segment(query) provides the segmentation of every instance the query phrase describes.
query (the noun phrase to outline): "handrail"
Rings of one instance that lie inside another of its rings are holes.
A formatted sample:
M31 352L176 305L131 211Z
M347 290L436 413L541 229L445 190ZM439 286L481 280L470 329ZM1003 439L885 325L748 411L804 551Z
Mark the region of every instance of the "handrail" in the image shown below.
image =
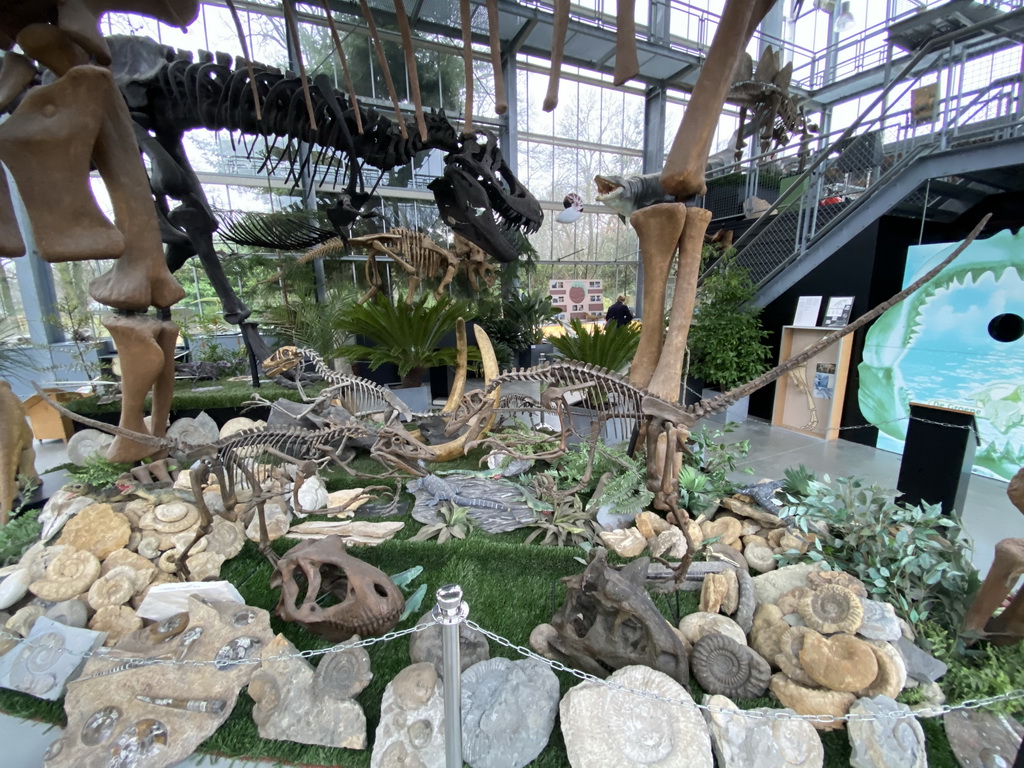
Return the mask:
M1024 16L1024 8L988 19L965 28L953 31L932 39L928 43L915 53L890 83L884 87L852 124L843 131L837 142L846 141L864 123L867 117L913 70L922 59L936 50L955 42L962 37L975 34L988 28ZM780 206L789 195L782 195L761 216L739 239L734 245L738 250L748 243L768 225L764 223L773 212L778 211ZM819 151L804 172L793 181L789 191L796 191L832 154L834 145L830 144ZM878 120L882 119L883 115L879 115Z

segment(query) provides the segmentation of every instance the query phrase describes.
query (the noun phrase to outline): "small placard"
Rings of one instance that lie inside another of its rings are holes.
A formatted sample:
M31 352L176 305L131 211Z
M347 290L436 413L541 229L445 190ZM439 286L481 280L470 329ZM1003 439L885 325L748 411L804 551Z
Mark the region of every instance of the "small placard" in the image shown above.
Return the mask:
M800 296L798 302L793 322L793 326L810 327L816 327L823 296Z
M845 326L849 321L852 311L854 297L830 297L826 309L822 325L823 327L834 328L840 328Z

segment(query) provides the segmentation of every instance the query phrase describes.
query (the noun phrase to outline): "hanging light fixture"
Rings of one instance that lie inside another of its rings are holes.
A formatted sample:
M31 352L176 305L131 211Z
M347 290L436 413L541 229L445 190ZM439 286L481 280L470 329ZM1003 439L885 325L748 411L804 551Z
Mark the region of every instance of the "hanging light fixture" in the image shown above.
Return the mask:
M850 29L855 23L855 18L850 9L850 4L849 0L843 0L840 5L840 12L836 20L836 29L840 32L844 32Z

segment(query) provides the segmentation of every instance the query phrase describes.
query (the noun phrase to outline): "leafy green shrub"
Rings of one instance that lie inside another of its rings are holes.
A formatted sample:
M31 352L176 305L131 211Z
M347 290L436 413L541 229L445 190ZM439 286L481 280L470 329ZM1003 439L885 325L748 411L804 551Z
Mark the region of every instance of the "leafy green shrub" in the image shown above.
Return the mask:
M819 535L805 556L794 552L782 556L782 562L794 562L808 558L827 567L852 573L863 581L873 597L891 603L901 615L916 626L928 618L948 629L958 629L978 583L977 573L969 559L970 543L963 538L959 519L942 513L940 505L910 506L894 502L894 493L875 485L867 486L857 478L837 478L833 486L827 474L822 481L808 480L805 495L787 495L789 517L801 531L822 533L827 529L829 535Z
M588 328L580 319L573 319L570 323L571 333L560 337L553 337L549 339L557 352L564 358L581 362L594 364L613 371L620 371L626 368L634 357L639 343L640 329L634 325L619 326L614 323L608 326L595 325Z
M709 510L717 504L718 500L735 492L736 484L727 477L736 469L737 461L749 453L750 445L748 440L731 443L721 440L735 429L736 424L730 423L720 430L702 429L690 435L689 452L685 454L679 476L680 506L690 512L694 517ZM752 473L752 468L748 467L742 471Z
M8 523L0 528L0 567L5 567L18 562L27 549L39 540L42 526L37 519L42 509L24 510L25 503L39 484L20 475L17 479L19 485L22 489L17 507L12 511Z

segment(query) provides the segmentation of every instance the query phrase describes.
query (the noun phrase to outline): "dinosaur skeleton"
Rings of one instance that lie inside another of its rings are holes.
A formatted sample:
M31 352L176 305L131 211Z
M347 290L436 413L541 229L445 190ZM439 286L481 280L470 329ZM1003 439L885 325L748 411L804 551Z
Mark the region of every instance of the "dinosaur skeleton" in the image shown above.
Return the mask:
M370 287L357 302L361 304L373 298L384 286L377 263L377 255L385 255L405 270L409 280L406 302L412 305L420 282L441 274L440 282L434 293L435 298L440 298L460 267L464 267L473 290L480 291L480 281L492 287L496 279L496 267L487 262L485 251L456 233L454 252L441 247L423 233L400 228L388 233L348 238L350 246L367 248L365 275ZM339 238L332 238L306 253L298 260L299 264L344 253L347 245Z

